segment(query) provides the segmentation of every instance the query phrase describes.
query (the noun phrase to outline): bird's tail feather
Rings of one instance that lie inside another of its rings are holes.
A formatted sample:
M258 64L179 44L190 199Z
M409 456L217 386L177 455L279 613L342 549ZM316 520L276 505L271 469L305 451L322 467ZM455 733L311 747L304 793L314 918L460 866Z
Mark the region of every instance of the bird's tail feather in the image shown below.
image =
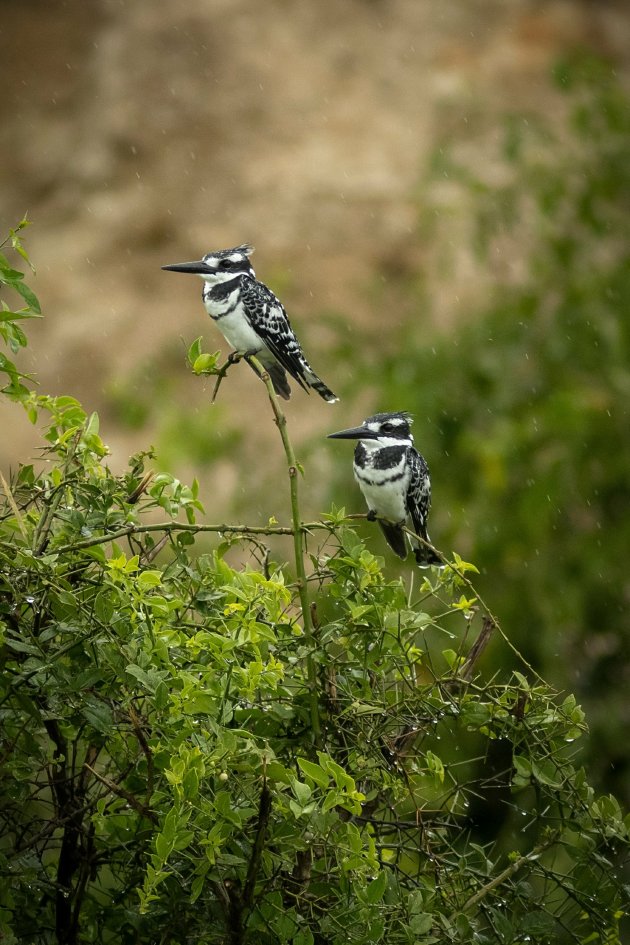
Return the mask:
M334 403L339 400L338 396L334 394L312 370L308 365L304 375L305 382L312 388L328 403Z
M420 567L438 566L443 567L444 563L440 557L430 548L425 545L416 545L413 549L416 562Z
M390 548L403 560L407 557L407 547L405 535L400 525L396 525L379 520L378 523Z

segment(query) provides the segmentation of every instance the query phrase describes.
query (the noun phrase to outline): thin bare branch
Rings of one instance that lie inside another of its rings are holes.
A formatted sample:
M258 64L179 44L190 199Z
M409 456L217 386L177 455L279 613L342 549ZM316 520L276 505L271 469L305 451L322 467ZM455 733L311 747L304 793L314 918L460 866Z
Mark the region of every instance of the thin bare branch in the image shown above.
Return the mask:
M136 797L118 784L95 770L89 764L85 763L85 766L97 780L118 796L124 798L135 811L150 820L154 824L158 824L158 818L154 812L138 801Z

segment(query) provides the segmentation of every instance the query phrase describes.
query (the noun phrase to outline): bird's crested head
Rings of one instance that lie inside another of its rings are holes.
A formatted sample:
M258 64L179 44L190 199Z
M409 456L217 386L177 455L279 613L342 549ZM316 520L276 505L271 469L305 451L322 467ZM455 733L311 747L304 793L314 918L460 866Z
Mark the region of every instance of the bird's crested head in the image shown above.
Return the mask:
M339 438L360 440L366 447L379 448L390 446L413 446L413 437L410 429L412 421L411 415L405 411L394 412L378 413L366 418L360 426L341 431L329 435L330 438Z
M255 273L249 259L254 250L252 245L245 243L233 248L209 252L203 256L201 260L165 266L161 267L166 270L199 275L205 281L212 284L219 284L230 280L240 275L248 275L255 279Z

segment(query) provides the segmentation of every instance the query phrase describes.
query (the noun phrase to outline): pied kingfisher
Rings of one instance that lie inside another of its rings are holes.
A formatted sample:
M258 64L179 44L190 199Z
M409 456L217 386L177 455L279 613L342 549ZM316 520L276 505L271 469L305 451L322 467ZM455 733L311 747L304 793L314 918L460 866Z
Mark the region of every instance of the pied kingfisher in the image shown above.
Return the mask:
M255 355L270 375L275 392L288 401L290 389L286 375L287 371L305 391L311 386L327 402L334 403L339 399L321 380L311 368L293 331L283 305L266 285L256 279L254 270L249 260L253 247L247 243L237 247L208 253L199 261L163 266L164 270L196 274L204 280L202 297L206 310L226 339L236 352L244 356Z
M353 468L355 477L369 508L368 518L372 520L376 518L391 549L402 559L407 558L407 545L403 528L410 516L413 529L419 537L428 542L427 522L431 499L431 485L428 467L424 459L414 447L413 437L410 430L411 418L407 412L377 413L367 418L361 426L330 434L330 438L354 439L359 441L355 447ZM411 540L416 562L421 566L442 565L441 559L427 546Z

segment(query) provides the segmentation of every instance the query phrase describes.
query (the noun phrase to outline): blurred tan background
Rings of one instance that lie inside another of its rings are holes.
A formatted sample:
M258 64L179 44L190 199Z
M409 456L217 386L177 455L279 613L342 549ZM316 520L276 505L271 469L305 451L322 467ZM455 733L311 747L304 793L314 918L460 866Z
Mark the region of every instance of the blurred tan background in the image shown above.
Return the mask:
M160 271L160 266L248 240L256 245L256 274L280 293L312 364L334 389L339 385L327 365L326 349L342 332L347 345L361 344L362 325L382 329L383 344L394 345L402 318L428 318L427 330L450 331L488 289L496 272L518 274L519 253L504 254L482 268L471 254L466 211L446 178L432 190L436 211L448 216L448 271L439 265L440 247L423 240L419 226L419 185L436 144L447 134L470 166L487 163L504 112L541 113L552 120L565 106L549 81L551 66L562 53L583 47L611 57L627 71L630 64L630 8L613 0L342 0L191 0L175 4L143 0L4 0L0 5L0 37L2 61L0 203L2 234L26 213L35 224L25 236L38 275L31 281L47 318L29 325L30 346L18 366L35 373L43 392L72 394L101 415L101 434L111 447L114 467L158 438L167 453L169 409L173 428L207 406L211 384L189 375L184 350L202 332L206 350L228 349L203 312L199 280ZM257 462L257 451L273 434L255 377L243 366L234 369L215 409L217 438L237 428L243 436L237 458L222 456L213 468L210 493L221 508L239 486L239 464ZM362 419L297 392L286 410L297 440ZM26 460L38 440L19 407L0 406L0 468ZM406 311L397 290L388 295L388 276L422 272L432 299L431 313ZM166 461L183 478L196 473L194 457ZM369 406L369 378L356 378ZM135 398L146 405L137 417L132 413ZM337 321L318 317L325 311L337 313ZM145 401L156 399L162 406L153 412Z

